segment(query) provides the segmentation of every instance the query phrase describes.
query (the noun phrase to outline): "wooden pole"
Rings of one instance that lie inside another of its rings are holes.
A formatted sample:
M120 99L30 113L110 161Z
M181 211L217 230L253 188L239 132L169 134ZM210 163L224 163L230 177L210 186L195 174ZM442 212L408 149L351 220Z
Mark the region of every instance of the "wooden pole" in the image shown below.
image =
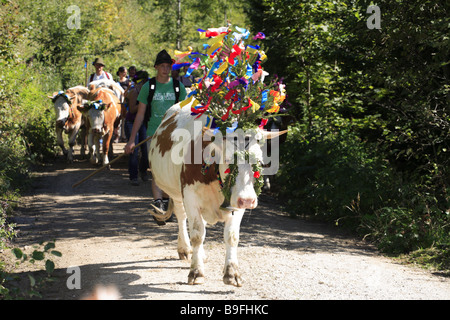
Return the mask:
M88 78L88 67L87 63L88 59L87 57L84 57L85 67L85 85L87 88Z
M127 154L125 152L123 153L106 165L103 166L90 174L86 177L76 183L72 185L72 188L74 188L78 186L106 168ZM134 149L145 143L153 137L151 136L150 136L133 147L132 151L133 153Z

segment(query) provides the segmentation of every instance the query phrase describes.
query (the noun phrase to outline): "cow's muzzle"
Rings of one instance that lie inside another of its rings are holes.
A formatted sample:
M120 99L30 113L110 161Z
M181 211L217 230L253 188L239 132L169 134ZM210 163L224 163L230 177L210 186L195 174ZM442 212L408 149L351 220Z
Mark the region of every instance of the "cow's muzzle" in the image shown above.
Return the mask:
M102 135L103 130L101 129L96 128L92 128L92 133L95 135Z
M252 209L256 208L257 204L257 199L255 198L249 198L243 199L245 198L239 198L237 202L238 208L241 209Z

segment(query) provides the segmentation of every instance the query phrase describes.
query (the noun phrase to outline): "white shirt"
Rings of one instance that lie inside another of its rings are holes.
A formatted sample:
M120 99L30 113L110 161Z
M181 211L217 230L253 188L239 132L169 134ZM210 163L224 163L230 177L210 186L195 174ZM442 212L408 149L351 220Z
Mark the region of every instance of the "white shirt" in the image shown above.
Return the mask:
M97 75L95 72L93 77L92 80L93 81L90 81L90 77L89 80L88 86L90 82L94 81L104 79L108 80L108 77L106 75L107 73L109 77L109 80L114 81L113 80L113 78L111 74L104 71L102 71L100 75Z

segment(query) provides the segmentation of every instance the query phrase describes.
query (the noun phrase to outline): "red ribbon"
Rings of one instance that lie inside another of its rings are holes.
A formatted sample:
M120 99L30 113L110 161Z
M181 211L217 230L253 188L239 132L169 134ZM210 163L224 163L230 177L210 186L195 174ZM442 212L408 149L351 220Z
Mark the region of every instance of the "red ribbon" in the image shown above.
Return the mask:
M215 84L214 85L211 89L211 92L214 92L219 88L223 81L220 76L216 75L213 75L214 80Z
M261 129L263 129L266 124L267 124L268 120L269 119L262 119L260 124L259 127Z
M233 45L232 50L229 56L228 61L229 63L233 65L235 57L239 56L241 53L241 49L237 44Z
M227 94L224 97L225 100L229 100L238 92L235 90L229 90Z
M249 104L246 106L240 109L235 111L233 109L232 112L234 114L239 114L244 111L248 109L252 106L252 103L250 99L248 99Z
M208 109L212 99L212 96L210 96L206 105L205 106L197 107L191 107L191 112L197 114L199 115L194 119L196 119L203 115Z

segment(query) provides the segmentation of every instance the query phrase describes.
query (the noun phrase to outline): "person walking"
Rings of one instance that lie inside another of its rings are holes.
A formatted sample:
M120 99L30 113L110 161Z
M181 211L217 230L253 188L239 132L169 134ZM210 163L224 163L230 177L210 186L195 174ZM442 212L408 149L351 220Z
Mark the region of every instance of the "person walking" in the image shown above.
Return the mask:
M132 130L138 108L138 103L137 99L142 87L148 80L148 73L145 71L136 72L135 83L129 88L127 97L128 105L128 111L125 118L125 133L128 140L130 140ZM139 149L137 148L130 154L129 161L129 177L132 185L137 186L139 185L138 176L139 173L143 182L148 181L147 169L149 168L147 143L140 146L141 156L139 161ZM143 141L147 138L147 127L142 123L137 132L134 141L135 145Z
M142 123L147 126L147 136L152 136L160 124L166 111L173 105L186 98L186 90L183 84L178 81L171 78L171 74L173 61L171 57L166 50L162 50L157 55L154 66L157 73L156 77L149 80L142 88L137 99L139 103L131 134L128 142L125 147L125 153L130 154L135 144L135 137ZM152 191L154 199L154 205L162 210L166 211L168 203L168 196L163 194L152 178Z
M88 84L94 81L104 79L113 80L113 78L111 74L105 71L104 70L105 65L102 58L100 57L96 58L92 64L95 68L96 69L95 73L91 74L89 80Z

